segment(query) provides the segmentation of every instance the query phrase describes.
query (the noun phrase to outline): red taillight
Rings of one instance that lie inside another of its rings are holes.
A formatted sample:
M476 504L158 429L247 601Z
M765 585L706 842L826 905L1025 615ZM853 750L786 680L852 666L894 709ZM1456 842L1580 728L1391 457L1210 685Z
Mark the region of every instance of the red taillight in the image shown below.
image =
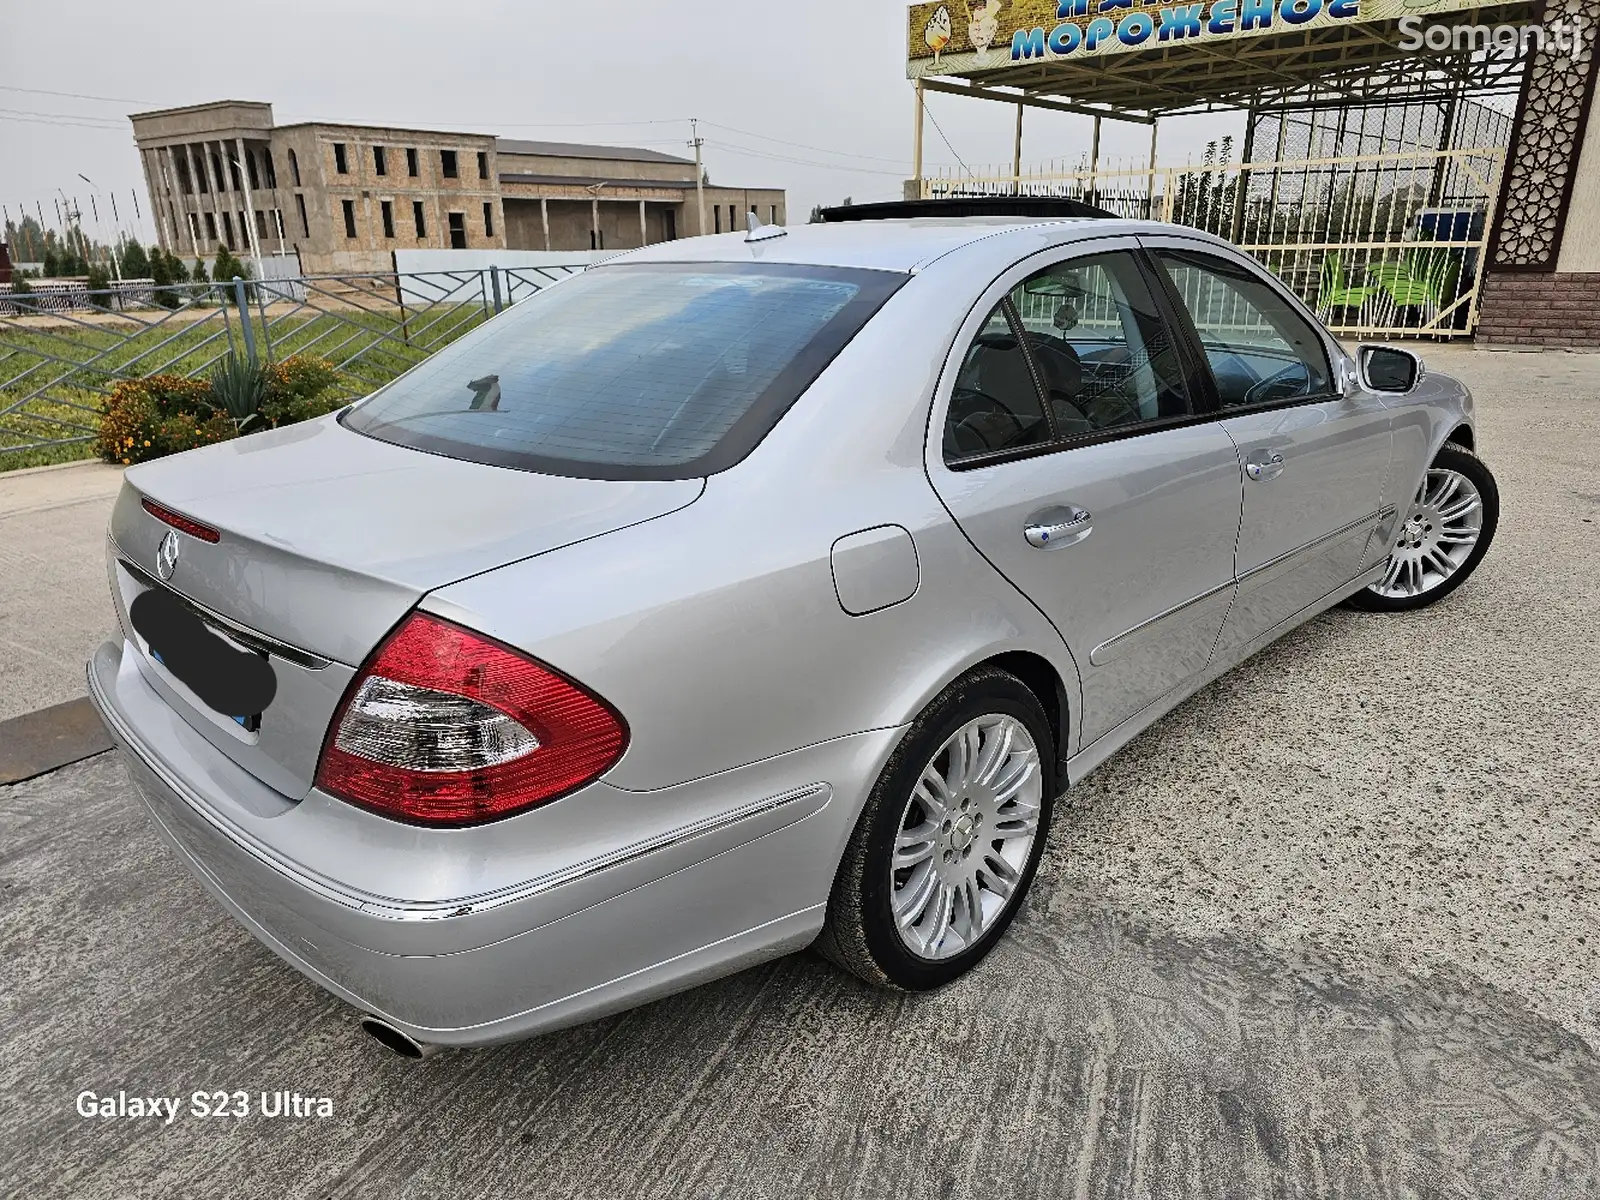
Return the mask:
M393 818L421 824L456 826L490 822L554 799L594 780L621 757L628 735L620 716L594 695L512 648L429 614L413 613L384 641L352 683L333 719L315 781L319 789Z
M142 499L141 504L146 511L159 520L191 536L212 544L218 543L220 539L219 532L154 503L148 499Z

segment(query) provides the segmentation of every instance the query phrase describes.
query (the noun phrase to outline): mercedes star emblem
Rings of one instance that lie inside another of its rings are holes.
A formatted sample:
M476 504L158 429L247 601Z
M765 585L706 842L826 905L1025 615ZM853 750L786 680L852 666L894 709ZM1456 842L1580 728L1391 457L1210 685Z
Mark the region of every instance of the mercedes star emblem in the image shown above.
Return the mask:
M180 545L177 531L168 531L160 544L157 557L157 571L163 581L170 580L178 563L180 552Z

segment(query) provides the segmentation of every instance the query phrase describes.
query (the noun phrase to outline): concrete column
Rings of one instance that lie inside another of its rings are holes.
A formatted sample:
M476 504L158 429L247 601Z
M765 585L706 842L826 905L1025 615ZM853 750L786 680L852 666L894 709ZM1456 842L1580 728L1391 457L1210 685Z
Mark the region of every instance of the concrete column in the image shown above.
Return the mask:
M259 280L263 275L258 231L254 219L255 210L253 195L249 175L249 162L243 138L239 136L236 140L238 168L240 175L240 182L246 206L244 217L247 228L247 244L253 253L256 263L256 276Z
M168 207L163 204L165 197L165 190L160 184L159 150L148 150L140 153L141 165L147 187L147 193L151 199L159 246L164 251L171 250L174 243L169 241L167 225L162 219L162 209ZM155 158L155 165L153 170L151 159Z
M923 195L925 102L925 95L922 82L919 78L915 83L914 111L913 178L919 200Z
M540 202L541 218L543 230L544 248L548 253L552 247L548 203L547 199L541 198Z
M599 203L598 196L591 196L592 233L592 248L597 250L603 248L599 220Z
M641 246L648 246L648 237L646 211L646 205L645 201L641 199L638 206L641 241Z
M1021 191L1021 173L1023 138L1024 105L1019 102L1016 107L1013 153L1013 193L1020 195Z

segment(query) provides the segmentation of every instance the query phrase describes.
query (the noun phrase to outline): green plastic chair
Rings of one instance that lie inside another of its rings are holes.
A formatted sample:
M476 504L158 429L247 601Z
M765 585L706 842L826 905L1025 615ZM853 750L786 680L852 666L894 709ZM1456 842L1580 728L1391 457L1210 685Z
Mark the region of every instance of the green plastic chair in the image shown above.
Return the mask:
M1369 267L1369 275L1382 291L1391 324L1395 313L1404 308L1418 309L1424 325L1434 321L1455 289L1460 267L1458 254L1450 248L1417 248L1406 251L1400 260L1379 263Z
M1378 288L1349 285L1341 255L1336 252L1329 252L1325 257L1321 273L1318 297L1319 315L1327 321L1336 310L1343 308L1364 311L1377 292Z

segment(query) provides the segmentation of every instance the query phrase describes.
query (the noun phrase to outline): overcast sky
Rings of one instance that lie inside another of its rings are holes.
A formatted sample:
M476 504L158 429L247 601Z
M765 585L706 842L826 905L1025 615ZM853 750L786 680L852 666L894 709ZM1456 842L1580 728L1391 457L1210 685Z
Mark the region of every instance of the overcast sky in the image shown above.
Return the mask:
M12 217L41 203L50 224L59 192L78 199L90 224L90 180L115 197L125 225L132 189L138 189L144 241L154 240L127 113L225 99L269 100L279 122L323 119L496 133L505 136L645 146L688 155L689 117L701 118L708 169L718 184L786 187L793 221L803 221L814 203L897 198L911 168L912 88L904 76L906 4L898 0L809 0L804 5L678 0L671 4L585 0L428 0L328 0L243 6L182 0L80 0L69 6L5 0L0 47L0 200ZM954 97L930 96L926 152L929 167L1010 163L1013 109ZM1028 115L1025 160L1077 160L1089 150L1089 119L1035 112ZM1243 127L1235 116L1164 122L1160 156L1165 163L1198 158L1207 139ZM1108 123L1102 157L1143 161L1149 146L1145 127ZM110 239L109 213L101 213L104 240Z

